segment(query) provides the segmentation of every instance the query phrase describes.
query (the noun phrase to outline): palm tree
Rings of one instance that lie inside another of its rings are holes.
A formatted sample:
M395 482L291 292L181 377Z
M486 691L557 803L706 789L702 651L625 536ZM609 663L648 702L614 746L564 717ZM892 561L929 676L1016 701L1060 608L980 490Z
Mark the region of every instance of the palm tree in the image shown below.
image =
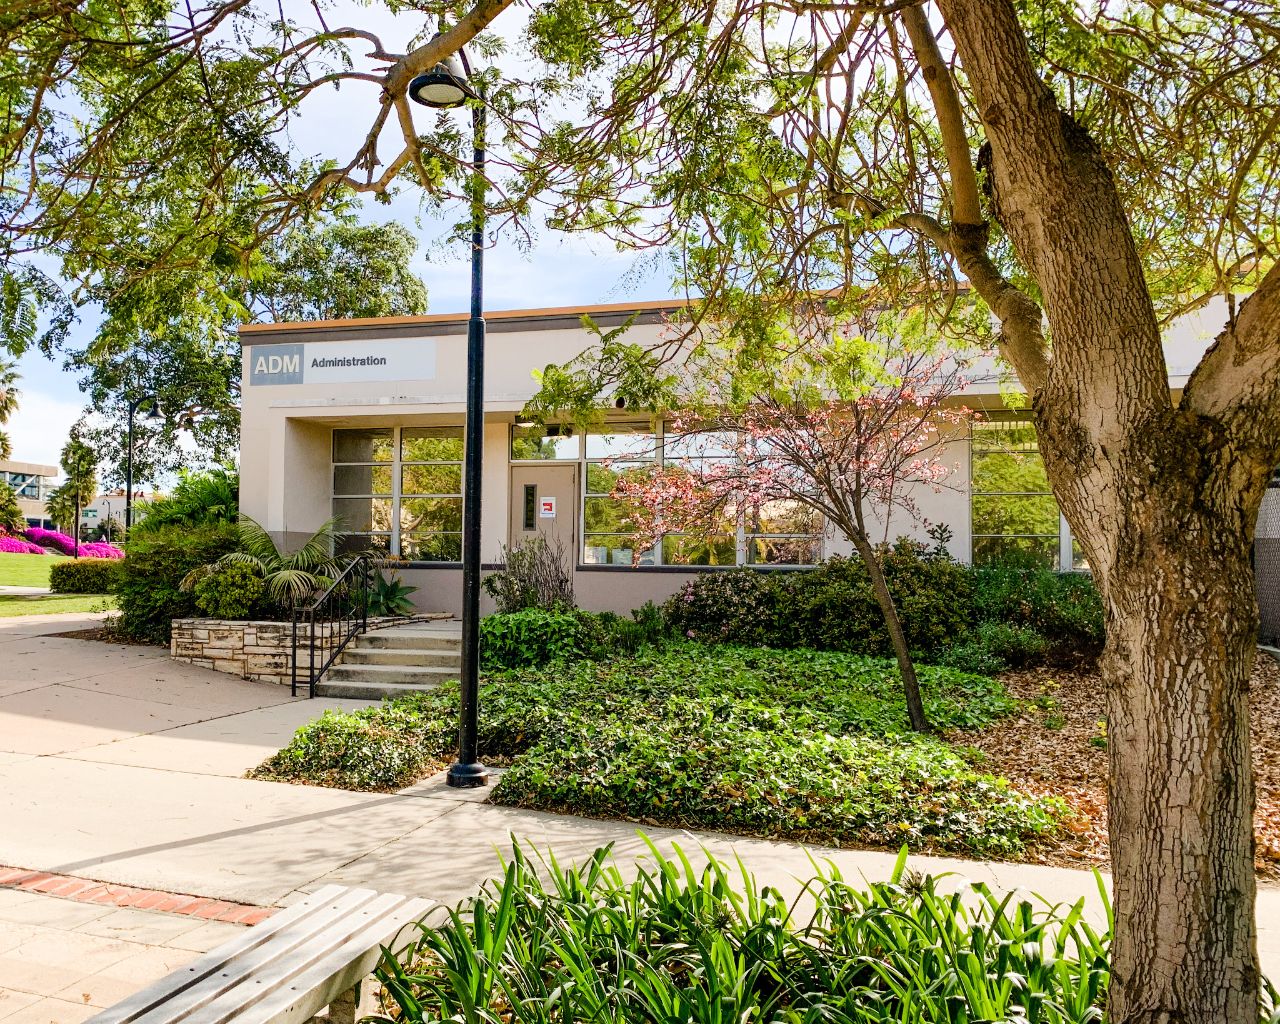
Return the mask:
M5 532L15 535L20 535L27 525L25 517L20 507L16 493L13 488L6 483L0 483L0 532Z
M75 501L74 492L64 483L48 493L45 501L46 517L58 527L69 533L75 532L67 526L76 521Z
M0 359L0 424L6 424L17 408L20 392L16 385L20 377L16 363L8 360ZM6 431L0 430L0 459L9 459L12 455L10 439Z
M63 486L67 487L73 497L74 505L74 527L71 532L75 543L74 554L79 557L81 511L87 500L91 502L96 492L97 456L93 449L82 441L74 429L71 436L61 453L61 463L66 479Z
M226 565L237 564L250 566L263 580L267 598L285 607L292 607L330 585L342 569L341 560L332 553L336 534L336 518L325 522L298 550L288 554L282 553L265 529L253 519L242 514L238 520L240 550L228 553L213 563L194 570L182 580L182 590L191 590L198 581Z

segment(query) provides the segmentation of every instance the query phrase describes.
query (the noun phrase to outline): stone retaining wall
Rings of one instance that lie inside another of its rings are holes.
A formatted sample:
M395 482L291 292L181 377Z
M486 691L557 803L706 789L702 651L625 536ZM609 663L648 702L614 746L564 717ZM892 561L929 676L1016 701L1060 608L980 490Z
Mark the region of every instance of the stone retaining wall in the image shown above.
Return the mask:
M171 626L171 656L174 660L235 675L250 680L290 685L292 680L292 623L275 621L234 621L192 618L173 620ZM330 623L316 623L315 659L318 666L336 644L339 635ZM385 625L447 617L442 615L423 614L406 618L369 620L369 630ZM298 650L299 664L304 667L310 663L309 645L300 638Z

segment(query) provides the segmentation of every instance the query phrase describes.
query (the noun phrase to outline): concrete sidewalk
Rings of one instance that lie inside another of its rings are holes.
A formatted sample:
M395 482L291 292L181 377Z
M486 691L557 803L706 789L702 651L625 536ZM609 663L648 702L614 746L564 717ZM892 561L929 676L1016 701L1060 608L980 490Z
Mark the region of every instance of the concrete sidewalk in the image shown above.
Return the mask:
M437 777L395 795L365 794L248 780L242 774L287 742L294 730L329 706L358 707L360 702L290 700L287 690L170 662L164 651L48 637L75 625L11 620L0 624L0 822L0 865L37 869L147 888L170 890L259 905L282 905L325 883L356 884L450 901L469 894L495 871L512 835L570 861L611 842L620 861L646 855L637 826L508 809L483 803L486 791L452 792ZM1056 901L1088 900L1096 920L1100 913L1095 881L1090 871L917 857L912 867L933 873L950 872L1004 889L1020 888ZM721 856L739 855L763 882L794 892L813 873L807 850L787 844L648 828L643 831L661 848L707 849ZM1264 969L1280 976L1280 889L1266 888L1258 900ZM831 859L847 877L885 878L894 860L891 854L816 849L813 856Z
M0 1020L8 1024L76 1024L184 965L235 935L242 926L135 909L89 904L11 889L0 889Z

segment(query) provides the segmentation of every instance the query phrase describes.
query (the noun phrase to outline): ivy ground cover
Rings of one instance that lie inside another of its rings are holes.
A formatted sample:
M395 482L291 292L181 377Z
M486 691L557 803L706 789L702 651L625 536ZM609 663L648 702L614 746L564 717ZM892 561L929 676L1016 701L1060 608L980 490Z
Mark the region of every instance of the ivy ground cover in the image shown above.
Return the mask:
M974 766L964 752L941 741L909 734L896 668L888 661L838 653L702 646L675 644L605 663L580 662L488 676L481 695L480 754L486 764L507 767L491 796L499 804L648 823L838 845L899 846L1001 856L1017 856L1027 843L1054 832L1063 808L1051 798L1028 795ZM458 690L448 686L352 713L331 712L300 730L291 743L254 771L254 777L364 790L395 791L443 767L453 758ZM929 716L940 729L980 730L1011 711L1014 705L998 681L949 669L924 667L920 677Z

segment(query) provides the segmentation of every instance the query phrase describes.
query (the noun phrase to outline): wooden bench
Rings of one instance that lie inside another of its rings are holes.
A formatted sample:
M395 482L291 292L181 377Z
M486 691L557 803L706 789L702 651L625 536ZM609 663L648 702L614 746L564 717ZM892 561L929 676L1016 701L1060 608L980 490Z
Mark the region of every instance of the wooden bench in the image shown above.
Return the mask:
M383 945L396 950L418 938L414 924L433 907L431 900L328 885L143 990L90 1019L90 1024L289 1024L311 1020L325 1005L329 1007L329 1020L337 1024L352 1024L357 1016L364 980L377 967Z

